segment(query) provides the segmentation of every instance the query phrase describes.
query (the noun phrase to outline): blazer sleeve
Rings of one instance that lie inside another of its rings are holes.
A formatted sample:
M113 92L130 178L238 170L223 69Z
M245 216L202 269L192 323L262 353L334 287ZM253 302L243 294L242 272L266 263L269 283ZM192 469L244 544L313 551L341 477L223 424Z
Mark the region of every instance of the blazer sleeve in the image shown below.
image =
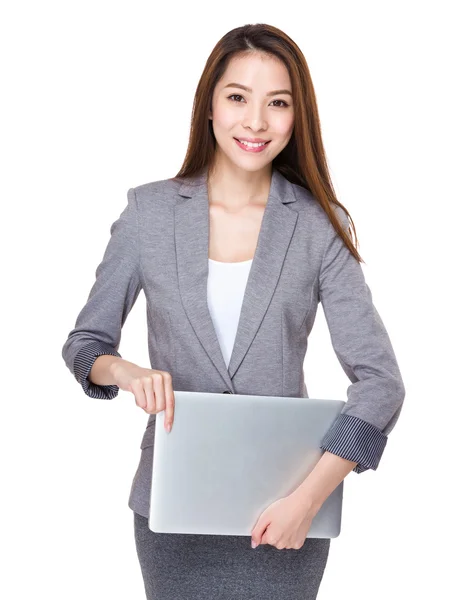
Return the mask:
M127 194L127 204L117 220L113 222L110 228L110 239L105 250L103 258L96 270L96 278L85 305L78 314L74 329L70 332L62 350L62 356L67 366L81 385L86 395L93 398L104 399L114 399L120 390L117 385L96 385L89 380L88 376L97 357L104 354L122 357L118 351L121 338L121 330L131 309L136 301L141 289L139 257L137 204L135 191L132 187Z
M357 474L370 469L376 470L387 442L387 436L397 422L405 396L405 388L389 336L378 312L372 301L372 294L366 282L361 265L348 249L329 221L327 240L319 277L319 297L328 326L334 351L344 371L352 383L347 389L347 401L340 414L322 440L321 448L359 464L353 469ZM349 221L345 212L337 205L336 212L343 225L348 229Z

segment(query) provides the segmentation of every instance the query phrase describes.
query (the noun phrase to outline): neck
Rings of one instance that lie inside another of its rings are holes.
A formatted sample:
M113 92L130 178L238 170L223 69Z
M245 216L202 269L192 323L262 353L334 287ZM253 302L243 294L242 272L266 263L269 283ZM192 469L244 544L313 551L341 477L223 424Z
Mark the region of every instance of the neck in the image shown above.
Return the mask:
M209 176L208 183L209 202L214 202L222 205L230 209L236 210L248 205L265 205L268 199L271 183L272 167L271 163L259 171L246 171L234 165L217 161Z

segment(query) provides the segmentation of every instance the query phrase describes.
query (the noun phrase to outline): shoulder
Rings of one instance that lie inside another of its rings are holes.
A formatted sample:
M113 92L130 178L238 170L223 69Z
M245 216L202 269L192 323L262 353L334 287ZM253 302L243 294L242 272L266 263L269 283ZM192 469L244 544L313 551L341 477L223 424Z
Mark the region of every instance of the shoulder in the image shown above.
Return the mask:
M166 178L138 185L130 189L134 192L134 195L139 206L147 204L164 203L173 204L178 195L178 191L181 185L180 181L173 178Z
M291 183L297 201L292 205L296 205L295 209L302 213L312 220L312 223L317 226L327 229L331 226L330 220L326 212L317 199L309 190L297 184ZM341 207L335 204L332 204L332 209L342 225L349 226L349 221L346 213Z

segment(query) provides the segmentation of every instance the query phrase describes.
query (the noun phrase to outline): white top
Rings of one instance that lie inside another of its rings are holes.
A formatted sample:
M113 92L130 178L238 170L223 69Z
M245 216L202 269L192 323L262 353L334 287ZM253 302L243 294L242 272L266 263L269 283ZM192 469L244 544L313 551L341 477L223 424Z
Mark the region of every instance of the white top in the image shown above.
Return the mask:
M221 262L209 258L209 269L207 289L207 300L210 313L217 335L225 363L228 367L233 348L243 301L244 293L253 259L239 262Z

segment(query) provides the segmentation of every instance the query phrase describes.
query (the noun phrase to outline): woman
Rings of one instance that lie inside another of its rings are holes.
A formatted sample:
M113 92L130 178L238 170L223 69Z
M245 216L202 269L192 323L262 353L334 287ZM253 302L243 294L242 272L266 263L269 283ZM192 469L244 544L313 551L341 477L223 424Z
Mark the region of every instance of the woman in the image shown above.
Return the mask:
M406 393L390 340L365 282L358 253L350 236L349 213L336 199L325 160L315 96L306 61L296 44L278 28L260 24L242 26L227 33L211 52L196 92L188 151L183 165L176 177L139 186L128 191L128 205L111 228L112 235L88 299L63 348L63 358L89 397L113 399L121 388L134 394L136 404L150 415L141 445L141 456L128 503L134 512L135 541L148 599L316 599L328 557L330 540L304 537L322 503L351 470L358 473L377 467L389 434L398 418ZM164 410L166 432L176 425L173 389L180 390L308 397L302 366L319 301L323 306L335 352L350 381L347 404L322 442L323 455L314 470L291 495L272 504L260 515L249 537L153 533L147 526L156 413ZM146 292L151 369L124 360L118 352L122 327L142 288Z

